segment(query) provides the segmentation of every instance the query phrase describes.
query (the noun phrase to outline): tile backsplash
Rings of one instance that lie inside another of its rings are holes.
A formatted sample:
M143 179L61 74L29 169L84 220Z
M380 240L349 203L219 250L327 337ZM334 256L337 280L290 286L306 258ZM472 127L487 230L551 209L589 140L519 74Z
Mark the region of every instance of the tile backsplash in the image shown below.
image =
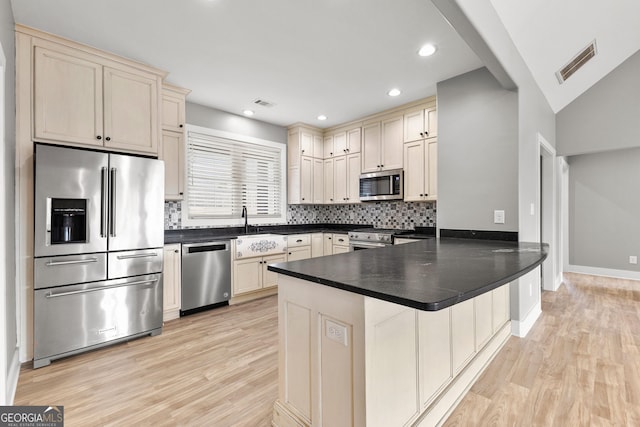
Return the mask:
M287 224L309 224L322 223L345 224L370 224L377 228L412 229L416 227L436 227L436 202L420 202L382 201L348 205L287 205ZM182 217L181 202L177 201L166 201L165 206L165 230L183 228L181 224Z

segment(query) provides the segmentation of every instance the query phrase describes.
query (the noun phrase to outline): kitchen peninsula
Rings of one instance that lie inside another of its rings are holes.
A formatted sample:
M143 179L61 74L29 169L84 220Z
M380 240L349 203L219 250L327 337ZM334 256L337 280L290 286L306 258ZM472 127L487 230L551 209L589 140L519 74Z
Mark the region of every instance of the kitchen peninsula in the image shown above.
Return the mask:
M510 336L509 283L540 265L547 255L547 246L534 243L510 242L443 238L423 240L402 245L279 264L269 265L269 270L279 273L279 398L274 407L273 422L275 426L397 426L410 425L431 426L441 423Z

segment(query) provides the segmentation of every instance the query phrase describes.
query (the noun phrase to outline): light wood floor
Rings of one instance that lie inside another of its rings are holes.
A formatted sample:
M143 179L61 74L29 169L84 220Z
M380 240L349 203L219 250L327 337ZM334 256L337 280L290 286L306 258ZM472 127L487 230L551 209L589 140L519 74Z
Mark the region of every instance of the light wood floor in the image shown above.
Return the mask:
M64 405L66 426L186 426L269 426L273 404L277 397L277 295L245 304L215 309L167 322L160 336L143 338L56 361L49 366L35 370L26 365L21 371L14 405Z
M66 426L132 425L227 426L270 426L272 404L277 396L277 297L270 298L190 316L167 323L161 336L141 339L55 362L50 366L36 370L25 366L20 375L15 405L64 405ZM544 292L542 299L543 314L525 339L512 337L446 422L445 426L640 426L640 282L567 274L565 284L556 292Z
M640 282L571 274L566 274L564 284L557 292L544 292L542 298L542 315L524 340L512 337L490 365L446 422L445 426L640 426Z

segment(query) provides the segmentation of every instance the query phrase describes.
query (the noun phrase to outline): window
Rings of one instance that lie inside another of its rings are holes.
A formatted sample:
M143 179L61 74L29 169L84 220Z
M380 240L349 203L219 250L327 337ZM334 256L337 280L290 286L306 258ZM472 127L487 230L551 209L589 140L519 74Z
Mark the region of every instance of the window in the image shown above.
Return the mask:
M184 211L183 220L184 225L235 225L243 223L241 217L242 207L246 205L251 224L269 224L286 222L285 148L284 144L229 133L210 129L187 125L186 162L186 197L183 206Z

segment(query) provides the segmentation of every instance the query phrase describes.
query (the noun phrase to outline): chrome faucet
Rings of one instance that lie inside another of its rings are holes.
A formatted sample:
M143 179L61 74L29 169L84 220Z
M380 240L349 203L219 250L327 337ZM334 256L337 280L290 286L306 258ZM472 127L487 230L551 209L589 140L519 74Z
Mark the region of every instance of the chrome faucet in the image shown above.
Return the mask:
M242 209L241 217L245 219L244 228L244 233L247 234L248 234L248 215L246 206L243 206Z

